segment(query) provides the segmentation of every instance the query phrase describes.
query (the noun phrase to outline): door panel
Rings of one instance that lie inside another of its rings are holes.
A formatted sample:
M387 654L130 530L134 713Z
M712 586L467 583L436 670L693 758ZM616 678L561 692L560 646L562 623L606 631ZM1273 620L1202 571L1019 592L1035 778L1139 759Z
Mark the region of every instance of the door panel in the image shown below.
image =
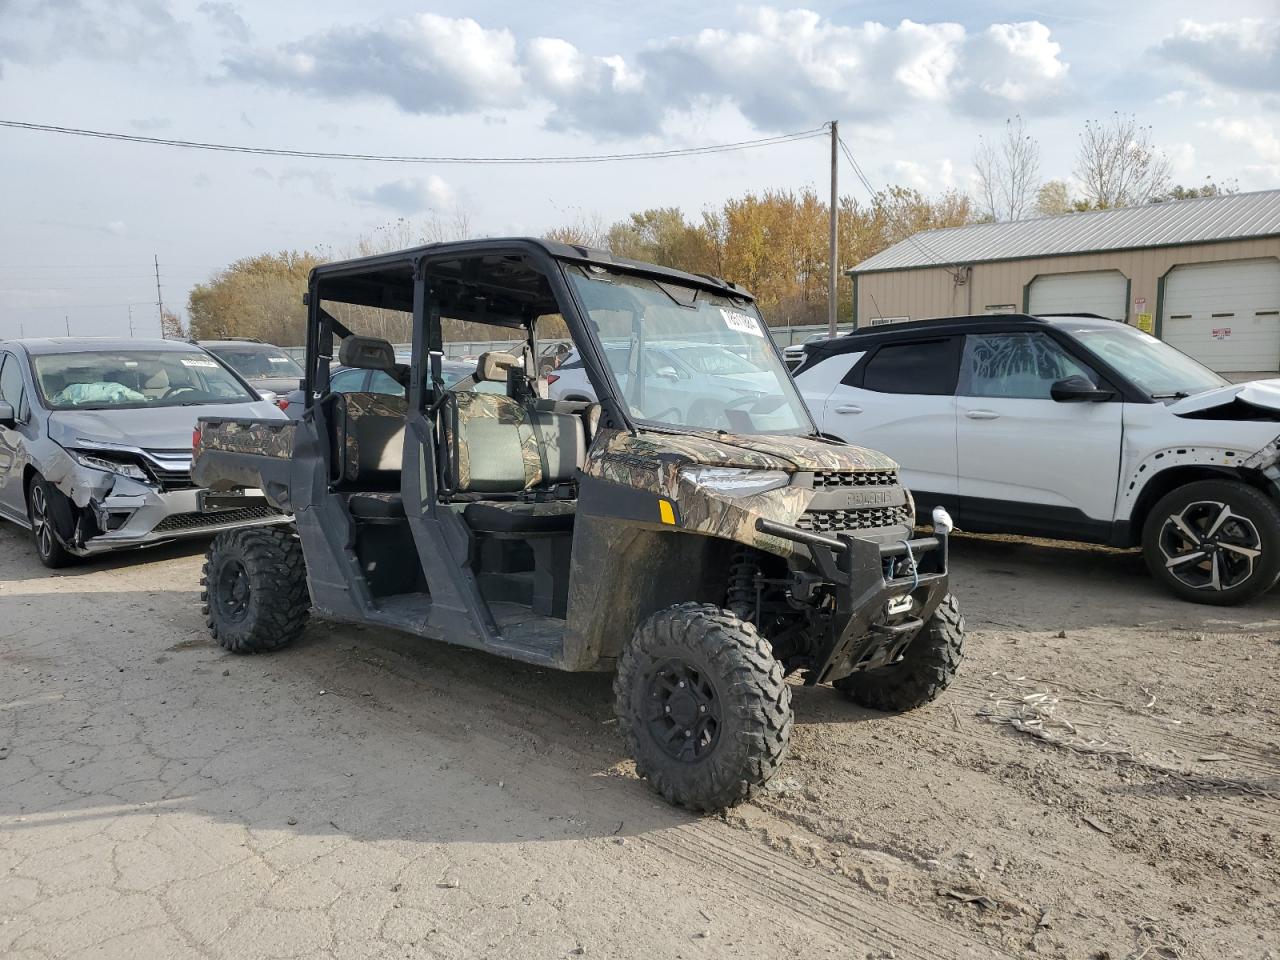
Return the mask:
M1022 530L1039 513L1049 523L1060 522L1076 514L1107 525L1113 517L1122 440L1122 403L1057 403L1048 395L1053 382L1078 374L1105 388L1096 374L1044 333L1014 333L967 336L957 390L957 450L961 525L966 524L966 505L987 530L1002 519L999 503L1026 504L1029 510L1007 509L1007 530Z
M842 439L884 452L899 463L902 482L916 495L919 508L926 508L938 503L954 508L957 491L956 429L954 388L959 357L959 338L938 338L881 346L862 363L854 368L826 399L821 419L827 432Z
M22 474L24 462L21 445L23 425L19 423L17 429L0 427L0 514L12 517L25 517L25 492L22 488ZM0 399L4 399L13 406L15 416L21 418L24 413L25 388L18 360L12 354L0 353Z

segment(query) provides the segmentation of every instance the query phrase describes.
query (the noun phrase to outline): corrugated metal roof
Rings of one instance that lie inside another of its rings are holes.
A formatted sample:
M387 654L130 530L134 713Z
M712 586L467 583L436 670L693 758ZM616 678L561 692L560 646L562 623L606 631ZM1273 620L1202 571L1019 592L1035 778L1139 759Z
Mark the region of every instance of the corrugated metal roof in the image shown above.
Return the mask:
M950 265L1100 251L1128 249L1280 235L1280 189L1080 213L1021 221L978 224L920 232L861 262L852 272L859 273L938 265Z

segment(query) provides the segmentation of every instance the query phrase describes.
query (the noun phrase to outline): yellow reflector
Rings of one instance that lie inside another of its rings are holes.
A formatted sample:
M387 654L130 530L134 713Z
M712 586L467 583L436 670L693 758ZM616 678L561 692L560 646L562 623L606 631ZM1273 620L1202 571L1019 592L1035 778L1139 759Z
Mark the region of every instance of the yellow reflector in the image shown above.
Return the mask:
M675 519L673 507L670 502L664 499L659 499L659 510L661 522L668 525L675 525Z

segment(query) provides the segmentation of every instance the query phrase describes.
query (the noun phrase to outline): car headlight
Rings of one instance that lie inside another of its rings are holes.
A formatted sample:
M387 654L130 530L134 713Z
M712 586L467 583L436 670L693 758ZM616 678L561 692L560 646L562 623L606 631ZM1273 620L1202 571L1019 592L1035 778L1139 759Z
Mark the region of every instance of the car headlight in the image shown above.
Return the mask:
M721 494L736 496L747 496L763 493L787 486L790 481L789 475L782 471L765 471L737 468L700 466L682 468L679 473L682 478Z
M71 457L82 466L115 474L143 482L150 482L150 478L140 465L132 462L117 460L104 456L84 451L67 450Z

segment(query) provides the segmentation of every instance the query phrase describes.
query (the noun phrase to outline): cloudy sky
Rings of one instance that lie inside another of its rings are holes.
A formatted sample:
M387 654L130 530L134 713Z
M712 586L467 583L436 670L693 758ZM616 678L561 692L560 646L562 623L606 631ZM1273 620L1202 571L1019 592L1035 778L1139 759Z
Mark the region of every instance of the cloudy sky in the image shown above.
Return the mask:
M534 156L628 152L731 142L804 130L834 118L871 180L929 190L970 187L975 139L1020 112L1041 144L1043 177L1069 177L1081 123L1125 111L1150 124L1180 183L1235 179L1244 191L1280 187L1280 24L1274 0L1120 4L1090 0L1024 5L984 2L808 2L804 6L604 0L589 4L391 0L250 3L224 0L0 0L0 119L228 144L383 155ZM339 253L395 218L451 220L462 209L477 234L534 233L581 218L613 219L640 208L675 204L693 212L749 189L825 187L828 146L819 139L701 157L575 166L389 165L201 152L0 128L0 337L46 333L128 334L130 307L138 336L157 334L152 256L159 255L165 305L182 308L189 286L237 257L269 250L319 248ZM844 168L849 193L866 195Z

